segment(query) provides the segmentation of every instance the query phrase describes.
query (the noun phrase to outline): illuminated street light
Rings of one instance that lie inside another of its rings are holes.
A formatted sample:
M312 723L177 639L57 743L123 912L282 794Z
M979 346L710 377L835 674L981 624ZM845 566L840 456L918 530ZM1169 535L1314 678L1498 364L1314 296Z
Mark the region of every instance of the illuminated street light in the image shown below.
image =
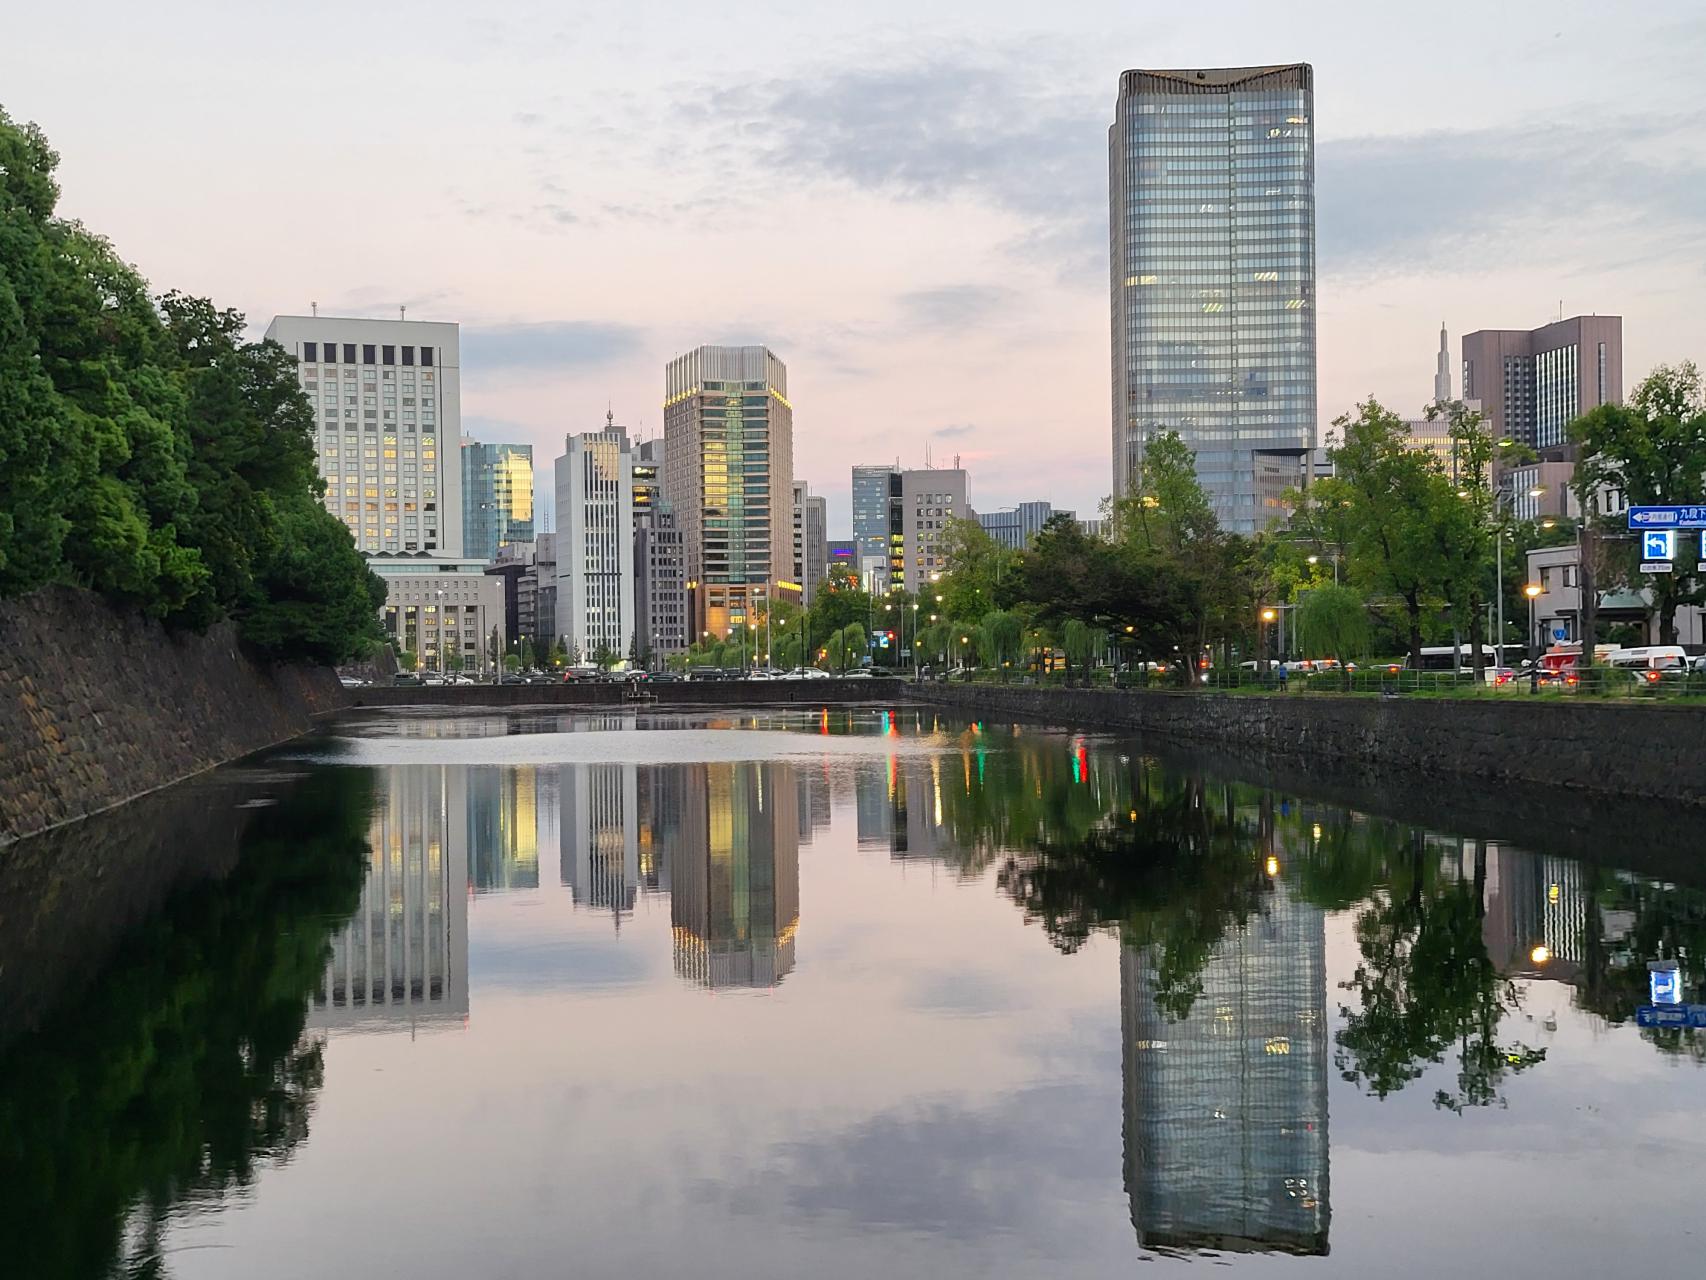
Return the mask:
M1265 871L1268 877L1275 878L1278 876L1280 869L1280 864L1277 856L1269 855L1265 862Z
M1533 963L1538 966L1547 964L1551 958L1551 953L1547 945L1541 944L1535 946L1530 953L1530 958Z
M1276 610L1271 607L1267 607L1262 610L1261 617L1264 622L1273 622L1277 616Z
M1524 594L1531 600L1536 598L1544 592L1544 588L1538 584L1530 583L1523 587Z

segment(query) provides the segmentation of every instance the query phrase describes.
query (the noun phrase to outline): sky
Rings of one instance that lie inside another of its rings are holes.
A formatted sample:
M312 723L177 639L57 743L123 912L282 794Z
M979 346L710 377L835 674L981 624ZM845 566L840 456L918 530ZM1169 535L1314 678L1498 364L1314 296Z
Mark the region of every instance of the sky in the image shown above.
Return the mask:
M1122 69L1312 62L1316 86L1320 412L1323 425L1370 395L1407 414L1429 399L1441 321L1456 338L1473 329L1531 327L1566 314L1622 314L1628 386L1659 362L1706 358L1706 93L1706 7L1692 0L1371 6L1365 3L1069 3L644 3L208 3L84 1L73 13L35 4L8 15L0 56L0 108L41 125L61 155L62 211L107 236L158 288L201 293L246 312L257 334L274 314L396 315L461 323L464 432L534 445L542 508L564 433L601 428L607 407L635 433L660 434L664 363L701 342L768 344L788 365L796 473L829 499L831 536L850 534L849 468L856 463L964 464L977 510L1043 498L1090 515L1111 484L1106 134Z

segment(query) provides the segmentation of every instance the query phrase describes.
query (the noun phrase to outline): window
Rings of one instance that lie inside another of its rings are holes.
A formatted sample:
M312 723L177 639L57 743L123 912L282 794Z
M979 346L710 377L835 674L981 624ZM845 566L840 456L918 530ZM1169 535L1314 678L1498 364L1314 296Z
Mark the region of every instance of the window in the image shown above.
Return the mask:
M402 364L405 366L413 366L415 363L415 348L412 346L402 346Z
M420 347L420 362L423 367L432 367L434 363L434 348L427 346Z
M317 350L318 346L317 342L304 342L302 345L302 360L306 362L317 362L318 358Z
M376 363L376 346L373 344L363 344L362 351L362 363L368 365L372 365Z
M356 363L356 345L351 343L347 343L343 345L343 358L342 363L352 365Z
M394 345L384 345L382 348L382 362L386 365L395 365L396 361L395 356L396 349Z

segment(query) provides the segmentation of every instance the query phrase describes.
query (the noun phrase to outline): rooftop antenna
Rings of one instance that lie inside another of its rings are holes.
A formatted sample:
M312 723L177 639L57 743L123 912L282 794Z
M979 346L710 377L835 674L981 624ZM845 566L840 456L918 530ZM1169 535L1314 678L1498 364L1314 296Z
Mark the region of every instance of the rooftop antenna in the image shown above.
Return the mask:
M311 303L311 315L316 318L318 314L318 305L316 300Z
M399 320L406 320L406 305L402 304L399 304Z
M961 456L957 453L953 457L955 471L961 469Z

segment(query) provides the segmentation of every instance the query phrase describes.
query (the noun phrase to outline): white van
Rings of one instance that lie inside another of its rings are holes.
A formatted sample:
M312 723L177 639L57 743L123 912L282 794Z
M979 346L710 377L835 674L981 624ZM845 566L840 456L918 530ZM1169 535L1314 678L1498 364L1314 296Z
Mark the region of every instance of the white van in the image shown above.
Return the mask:
M1683 679L1690 671L1689 657L1681 646L1666 646L1643 646L1612 650L1604 659L1607 666L1624 671L1653 683L1666 678Z

